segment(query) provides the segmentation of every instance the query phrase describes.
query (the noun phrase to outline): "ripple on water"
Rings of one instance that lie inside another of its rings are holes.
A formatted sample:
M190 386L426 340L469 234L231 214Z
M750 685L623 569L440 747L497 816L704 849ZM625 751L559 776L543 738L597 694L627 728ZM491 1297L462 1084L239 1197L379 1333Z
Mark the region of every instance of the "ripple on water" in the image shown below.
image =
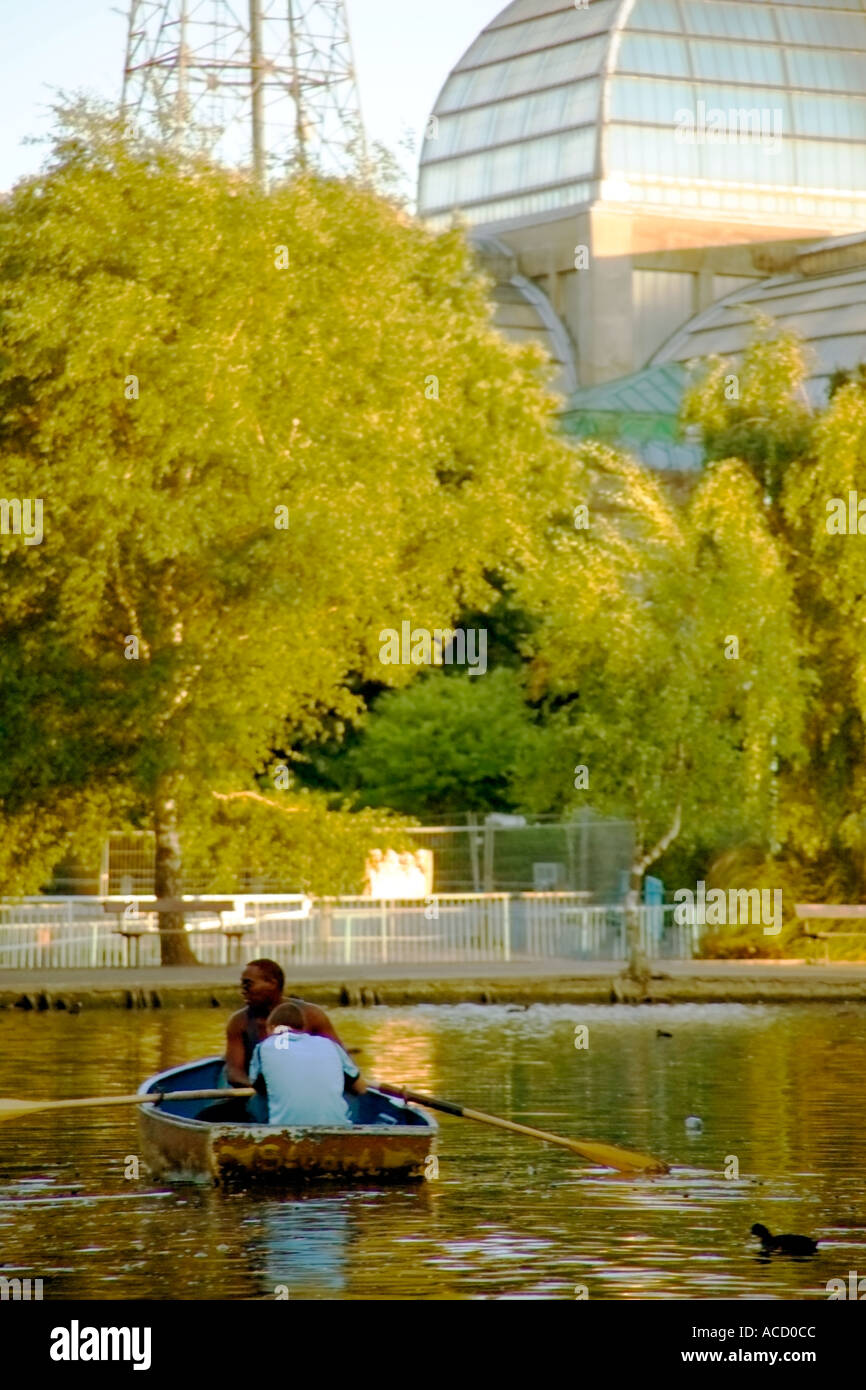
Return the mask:
M417 1188L317 1189L293 1197L178 1189L159 1194L152 1183L125 1181L125 1161L138 1150L135 1116L117 1110L35 1116L0 1130L0 1272L44 1278L46 1297L218 1299L275 1297L276 1286L288 1286L291 1298L339 1297L573 1299L585 1285L590 1298L825 1298L828 1278L866 1269L866 1210L859 1176L866 1160L866 1119L857 1103L866 1059L866 1010L831 1006L534 1006L527 1010L466 1006L340 1011L340 1031L350 1046L362 1046L365 1071L573 1137L598 1138L659 1154L673 1165L667 1176L635 1179L581 1166L570 1154L503 1132L443 1116L438 1143L440 1179ZM153 1072L220 1049L224 1017L213 1010L98 1017L0 1014L0 1092L52 1096L128 1091ZM762 1219L772 1230L803 1231L821 1239L817 1256L800 1261L761 1255L749 1227ZM575 1024L588 1026L589 1047L574 1048ZM701 1133L684 1130L689 1115L701 1116ZM26 1088L21 1081L21 1056L28 1057Z

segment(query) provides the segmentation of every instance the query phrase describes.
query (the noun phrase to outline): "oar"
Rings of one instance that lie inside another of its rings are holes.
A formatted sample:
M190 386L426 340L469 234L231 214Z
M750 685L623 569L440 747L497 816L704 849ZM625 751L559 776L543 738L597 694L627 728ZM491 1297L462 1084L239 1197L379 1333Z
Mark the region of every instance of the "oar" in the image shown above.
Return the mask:
M597 1164L627 1172L667 1173L670 1169L663 1161L646 1154L597 1141L575 1140L537 1129L453 1103L400 1088L377 1082L374 1088L389 1095L433 1109L526 1135L573 1151Z
M207 1089L191 1091L160 1092L55 1100L28 1100L12 1098L0 1098L0 1121L11 1119L38 1111L100 1106L157 1103L164 1101L181 1101L253 1096L257 1092L251 1087L226 1089Z

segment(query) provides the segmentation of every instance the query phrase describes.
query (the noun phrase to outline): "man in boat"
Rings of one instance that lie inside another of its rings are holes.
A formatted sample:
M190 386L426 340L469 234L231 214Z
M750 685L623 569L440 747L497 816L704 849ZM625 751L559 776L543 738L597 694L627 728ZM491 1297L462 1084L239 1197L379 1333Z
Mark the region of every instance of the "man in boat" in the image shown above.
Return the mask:
M325 1037L310 1035L305 1028L305 1018L301 1006L293 1002L283 1002L272 1011L266 1022L267 1036L254 1050L249 1070L251 1083L265 1084L267 1095L267 1122L272 1125L350 1127L352 1122L343 1090L361 1094L367 1089L359 1069L340 1045Z
M267 1019L274 1009L284 1002L284 973L278 963L265 957L251 961L245 966L241 979L241 989L246 1005L231 1017L227 1026L225 1080L229 1086L248 1086L250 1064L255 1047L267 1037ZM339 1047L343 1046L327 1014L320 1007L292 997L291 1001L301 1010L303 1031L309 1035L328 1039Z

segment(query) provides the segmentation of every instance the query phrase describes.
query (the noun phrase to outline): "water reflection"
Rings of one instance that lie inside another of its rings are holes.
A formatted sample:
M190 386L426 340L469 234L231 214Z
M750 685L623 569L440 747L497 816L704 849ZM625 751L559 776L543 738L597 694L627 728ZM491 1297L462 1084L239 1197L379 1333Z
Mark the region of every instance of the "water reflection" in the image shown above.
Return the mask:
M298 1196L276 1208L269 1202L265 1214L262 1248L264 1260L264 1283L272 1286L267 1291L273 1298L278 1290L288 1297L311 1291L337 1294L345 1290L347 1278L348 1247L354 1222L351 1204L324 1197Z
M47 1114L0 1127L0 1274L43 1278L46 1297L272 1299L282 1284L292 1298L569 1298L585 1286L591 1298L825 1298L827 1279L866 1269L866 1211L860 1174L866 1161L866 1118L855 1104L866 1062L866 1014L858 1008L819 1007L534 1007L520 1013L493 1007L344 1010L339 1029L369 1075L408 1084L575 1137L601 1138L658 1153L674 1164L668 1177L633 1180L587 1168L569 1154L460 1120L443 1119L438 1141L439 1179L416 1188L313 1188L297 1196L165 1188L124 1176L138 1143L135 1116L116 1110ZM0 1014L0 1093L57 1096L132 1090L145 1075L220 1049L223 1012L202 1010L67 1016ZM749 1231L754 1221L820 1238L818 1256L804 1260L764 1255ZM573 1048L575 1022L589 1026L590 1048ZM701 1131L685 1130L690 1115L701 1117Z

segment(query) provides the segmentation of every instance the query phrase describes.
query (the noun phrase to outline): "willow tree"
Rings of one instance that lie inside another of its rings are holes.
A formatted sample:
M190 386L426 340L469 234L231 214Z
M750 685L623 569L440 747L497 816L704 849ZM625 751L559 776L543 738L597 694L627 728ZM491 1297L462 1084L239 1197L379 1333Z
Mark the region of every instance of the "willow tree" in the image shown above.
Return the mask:
M574 483L577 529L560 537L556 564L524 578L521 593L537 624L530 646L532 692L548 715L522 786L524 803L532 810L568 810L581 804L631 819L636 833L627 900L631 965L640 972L637 904L644 872L679 839L745 833L771 835L777 760L800 757L805 695L799 662L801 647L785 553L768 528L761 491L745 466L731 459L704 472L685 506L675 501L658 479L633 461L601 445L584 445Z
M13 830L39 814L68 828L96 798L107 797L116 815L156 831L158 897L176 897L182 886L184 839L211 801L251 790L274 749L314 735L323 719L350 721L359 714L358 682L404 683L412 671L380 664L380 632L405 620L430 629L452 626L459 611L484 611L494 573L498 583L532 563L563 476L567 450L550 429L553 408L537 349L510 346L492 330L486 290L460 234L433 235L364 185L304 177L264 192L239 175L134 136L112 117L79 109L68 116L43 174L20 184L0 207L0 453L5 497L43 500L45 533L39 545L5 535L0 553L3 728L0 732L0 812ZM190 958L177 915L160 918L164 962Z
M866 889L866 645L866 417L866 391L860 381L839 389L815 426L814 447L798 469L788 472L782 504L798 562L799 605L804 638L808 645L815 695L809 723L809 758L799 776L790 778L783 831L792 851L810 866L823 867L824 892L842 900L862 900Z
M815 410L808 406L805 384L809 365L804 345L767 325L746 354L740 373L740 400L728 401L721 385L726 366L716 361L687 401L688 417L704 431L711 461L735 450L762 486L767 524L786 554L796 609L796 626L809 697L804 728L806 756L794 764L781 761L777 841L803 893L832 900L862 900L866 887L866 652L862 635L866 614L866 514L863 480L866 475L866 394L863 371L837 374L831 401Z

